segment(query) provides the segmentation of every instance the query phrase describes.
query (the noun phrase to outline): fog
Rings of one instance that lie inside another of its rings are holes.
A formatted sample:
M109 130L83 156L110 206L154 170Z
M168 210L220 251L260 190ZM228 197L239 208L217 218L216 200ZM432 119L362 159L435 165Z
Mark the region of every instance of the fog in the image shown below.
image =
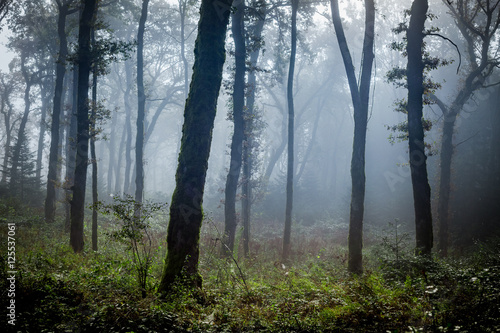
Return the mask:
M320 224L348 226L351 184L350 171L354 129L353 110L346 74L331 20L330 8L325 4L315 3L299 7L298 47L295 77L295 144L294 225L309 226ZM182 39L179 9L177 2L151 1L145 36L146 133L151 132L145 144L144 162L145 174L145 199L170 203L174 187L186 95L183 56L187 59L189 79L194 58L193 52L199 4L189 5ZM377 230L398 219L409 233L414 230L414 213L407 141L390 142L391 131L386 129L405 120L407 115L394 111L396 99L406 98L407 91L387 81L386 73L396 66L406 66L406 58L388 45L403 38L392 31L404 18L403 10L410 8L411 1L378 1L375 28L375 56L371 90L366 145L366 190L364 223L366 230ZM500 118L498 86L477 89L458 116L453 138L454 148L452 167L451 215L450 231L457 242L470 243L474 237L485 237L492 228L498 231L499 222L499 185L499 138ZM277 9L266 18L263 34L263 45L258 62L256 106L261 127L254 138L258 145L254 151L252 224L281 227L285 213L286 141L286 79L290 45L289 8L285 6ZM128 60L109 63L106 74L98 78L98 100L111 112L109 118L99 125L102 131L96 144L99 173L99 199L104 200L127 193L134 193L135 124L137 99L135 54ZM224 221L224 186L230 163L230 146L233 129L231 100L234 60L234 43L228 31L226 43L226 60L214 127L204 195L204 212L217 222ZM433 35L426 38L429 54L455 62L428 72L433 80L442 86L434 94L447 104L452 101L470 67L465 42L454 21L441 1L431 1L430 10L437 17L427 21L427 27L438 26L441 34L454 42L460 51L461 63L459 68L458 53L453 44L442 38ZM112 32L96 31L98 39L109 35L118 40L132 42L137 35L138 1L113 4L99 12L99 19L108 25ZM432 197L433 216L437 216L438 194L443 115L435 103L424 107L424 117L432 121L432 127L425 135L432 152L427 161ZM348 43L358 76L363 39L364 11L361 1L341 3L341 13ZM40 125L42 104L39 87L34 87L31 93L32 106L27 127L31 151L36 151ZM8 62L16 55L9 50L8 36L9 22L6 18L2 32L1 67L2 75L9 73ZM51 35L55 30L57 8L50 1L45 24ZM15 111L14 117L20 117L24 106L21 87L11 96ZM48 130L44 135L42 178L46 179L50 134ZM65 113L70 112L72 76L69 69L66 78ZM57 41L50 37L45 44L50 55L44 55L46 63L55 60ZM1 137L2 159L5 153L6 131L2 117ZM490 57L498 57L498 35L494 35ZM497 67L486 81L491 85L499 79ZM76 40L73 28L67 33L72 49ZM30 62L32 71L36 70L38 54ZM181 55L181 40L185 37L185 52ZM68 19L74 27L76 18L73 14ZM133 138L128 149L127 138ZM46 71L52 76L53 68ZM127 122L132 124L128 133Z

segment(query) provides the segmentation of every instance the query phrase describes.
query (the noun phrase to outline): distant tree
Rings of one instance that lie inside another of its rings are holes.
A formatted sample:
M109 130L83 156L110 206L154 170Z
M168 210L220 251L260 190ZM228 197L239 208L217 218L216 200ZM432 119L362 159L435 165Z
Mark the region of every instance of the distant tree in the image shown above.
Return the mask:
M46 222L53 222L55 217L56 203L56 186L58 181L57 174L59 157L58 155L60 143L59 131L63 100L63 88L64 78L66 71L66 59L68 55L68 45L66 33L66 20L67 16L78 11L77 9L71 9L70 7L74 2L74 0L56 0L58 11L58 17L57 28L59 43L59 51L57 60L55 89L53 103L53 107L51 127L51 144L50 148L47 181L47 192L45 202L45 218Z
M144 90L144 57L143 53L144 45L144 34L148 11L149 0L142 0L142 7L137 36L137 78L138 100L137 126L136 137L136 184L135 199L136 203L141 204L143 199L144 183L144 167L143 163L144 135L144 124L145 112L146 96Z
M286 190L286 198L285 217L283 243L282 257L284 261L288 260L291 250L291 236L292 214L293 207L294 165L294 120L295 114L294 110L293 89L294 74L297 42L297 15L299 3L299 0L291 0L292 6L291 35L291 46L288 76L287 91L288 115L288 140L287 144L288 152L287 173Z
M373 0L365 0L365 29L362 53L361 70L361 78L358 86L358 84L352 59L343 29L338 6L338 0L331 0L332 17L349 84L354 111L354 120L355 124L351 165L351 173L352 187L350 213L349 236L348 243L349 249L348 270L353 273L362 273L363 269L362 263L363 227L365 187L366 180L365 173L365 156L366 136L368 117L370 85L371 85L372 68L374 57L374 36L375 5Z
M500 57L498 53L498 28L500 24L500 1L466 0L453 1L442 0L450 11L465 42L466 54L469 65L460 73L463 78L459 87L450 103L446 103L433 94L431 98L436 101L443 114L443 124L440 154L440 169L438 203L438 248L440 255L446 256L448 252L449 206L451 188L452 160L454 151L453 136L457 118L464 106L473 96L474 92L488 85L487 80L500 64Z
M424 85L423 74L424 70L423 53L424 26L427 16L428 4L427 0L414 0L411 8L410 15L411 15L407 32L407 44L406 51L408 59L407 68L408 100L407 108L408 118L408 132L410 165L413 190L415 216L416 236L416 253L425 256L430 255L433 245L433 236L431 206L430 195L430 187L428 181L425 146L424 141L424 129L422 121Z
M70 244L75 252L82 252L84 245L83 235L84 217L85 199L87 172L89 140L89 105L88 101L89 81L89 77L92 61L90 42L91 31L97 10L97 0L84 0L79 26L78 49L78 85L77 120L77 148L73 190L73 195L71 203L71 221Z
M232 15L232 34L235 46L235 68L232 100L233 104L232 115L234 126L233 134L231 143L230 160L230 164L226 180L225 193L225 223L224 236L222 242L222 253L229 255L233 250L237 223L236 208L236 195L242 162L242 145L244 137L244 121L245 85L246 61L246 55L244 18L245 4L244 0L239 0L236 5L234 13Z
M170 208L170 218L167 237L167 255L163 272L158 291L162 293L168 292L172 284L178 279L182 279L191 285L201 287L201 278L198 272L199 244L199 235L203 216L202 209L203 195L209 154L217 101L222 78L222 71L225 58L224 44L232 1L228 0L219 1L214 3L210 0L202 0L198 28L198 34L195 46L195 60L189 94L185 107L184 116L183 134L176 175L176 186Z

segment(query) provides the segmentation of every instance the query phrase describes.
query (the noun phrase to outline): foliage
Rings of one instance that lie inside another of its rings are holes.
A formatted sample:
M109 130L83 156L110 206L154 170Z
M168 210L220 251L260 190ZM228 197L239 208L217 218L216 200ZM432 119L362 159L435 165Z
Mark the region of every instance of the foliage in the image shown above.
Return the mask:
M380 263L378 255L373 247L367 247L366 273L359 277L346 274L346 247L324 243L318 248L313 235L320 233L311 230L307 240L301 243L301 250L293 253L293 265L283 265L279 260L279 243L276 251L269 251L275 246L273 238L264 236L269 230L256 225L256 235L261 242L251 244L253 257L238 262L248 287L244 286L235 263L219 259L217 232L211 223L205 225L201 232L200 271L204 278L204 290L197 291L182 284L173 284L174 293L162 300L152 293L143 298L137 293L138 276L134 272L136 263L130 258L130 245L112 241L112 232L120 230L110 221L105 221L100 236L104 243L99 252L85 252L83 256L75 254L68 245L60 223L47 225L40 221L30 225L17 223L17 256L16 304L19 314L16 331L53 332L75 331L84 332L387 332L493 332L500 327L498 304L500 300L500 238L477 244L460 258L443 261L428 261L401 253L398 267ZM388 262L395 258L389 254L396 242L402 250L402 233L394 234L398 224L393 224L381 240L381 245L392 244L386 251ZM164 256L161 249L152 256L150 273L152 289L158 284ZM0 287L6 291L6 264L0 268ZM1 222L1 242L5 242L5 225ZM134 216L133 199L129 207L127 216ZM164 236L152 233L155 242ZM3 304L8 300L3 292L0 299ZM0 258L5 262L5 251Z
M128 250L132 250L132 258L138 278L138 283L144 298L146 295L147 279L150 272L155 251L157 247L152 237L150 225L150 220L156 212L165 209L166 204L146 202L137 202L130 196L125 196L124 198L114 197L114 202L111 204L106 204L102 202L96 202L95 207L103 214L115 216L118 228L107 233L112 240L118 241L126 245Z

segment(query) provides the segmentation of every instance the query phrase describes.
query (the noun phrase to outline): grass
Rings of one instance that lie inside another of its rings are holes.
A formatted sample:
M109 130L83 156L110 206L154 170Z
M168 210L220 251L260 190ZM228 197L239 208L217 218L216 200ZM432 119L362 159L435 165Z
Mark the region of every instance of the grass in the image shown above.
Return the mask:
M199 293L177 284L173 294L164 299L159 299L155 292L160 277L165 251L158 245L149 275L146 298L141 297L133 261L123 245L108 238L103 231L100 236L100 252L87 251L79 255L74 254L68 244L68 235L63 232L61 224L46 225L36 221L30 224L18 223L16 238L16 323L14 332L293 332L500 332L500 241L479 244L467 255L460 258L426 262L412 257L409 253L399 254L397 263L388 251L383 252L384 242L372 239L365 253L365 273L361 276L351 276L346 273L346 250L343 235L345 229L342 225L327 231L326 223L302 230L302 236L295 238L295 253L290 264L279 261L279 230L262 226L251 245L253 255L250 259L237 258L238 267L234 262L218 258L219 237L212 221L205 224L201 236L200 271L204 280L204 289ZM1 265L1 304L7 304L7 265ZM0 226L2 231L1 248L6 249L6 220ZM161 245L165 235L158 228L153 233ZM6 307L2 305L2 326L12 327L5 325ZM1 261L7 263L6 252L2 250Z

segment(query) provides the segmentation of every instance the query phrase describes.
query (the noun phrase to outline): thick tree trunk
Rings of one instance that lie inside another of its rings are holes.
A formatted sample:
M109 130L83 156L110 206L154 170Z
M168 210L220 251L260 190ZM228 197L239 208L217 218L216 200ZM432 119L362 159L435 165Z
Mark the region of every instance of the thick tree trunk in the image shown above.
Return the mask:
M238 186L238 182L241 171L242 157L242 144L244 136L244 117L243 117L245 97L245 83L246 61L244 29L244 1L240 0L236 6L235 11L232 16L232 33L235 45L235 73L233 91L233 110L234 130L231 145L229 170L227 175L225 189L225 224L224 235L221 246L221 253L229 255L233 252L236 228L237 224L236 207L236 194Z
M287 261L289 258L291 250L291 230L292 218L293 202L294 152L294 117L293 84L296 52L297 34L297 15L299 0L292 0L291 40L291 49L288 76L287 92L288 112L288 142L287 144L288 152L286 194L285 218L282 257L283 261Z
M215 3L210 0L202 0L198 28L198 34L195 46L195 61L188 99L185 107L182 143L176 175L176 188L173 195L170 210L170 219L167 238L167 255L161 280L158 291L162 293L168 292L173 282L177 279L183 279L189 284L201 287L201 277L198 272L199 244L199 235L203 216L202 209L202 202L212 134L217 103L222 77L222 71L225 58L225 50L224 46L228 21L231 8L231 0L219 1Z
M374 35L375 6L373 0L365 0L365 29L363 47L360 87L358 89L354 67L341 22L338 6L338 0L332 0L331 5L333 21L347 76L353 104L355 128L354 129L353 150L351 162L351 180L352 186L348 245L349 251L348 268L349 272L360 274L363 270L362 259L364 206L366 176L365 178L365 155L367 123L372 66L374 57L373 51Z
M411 16L409 26L407 33L407 49L408 59L407 70L408 92L408 104L407 108L408 114L409 148L410 165L413 191L415 215L416 237L416 253L421 255L430 256L433 245L433 236L430 191L428 180L424 140L424 132L422 124L423 106L422 96L424 91L423 82L423 73L424 65L422 59L422 50L424 34L424 27L428 6L427 0L414 0L411 9Z
M75 252L82 252L84 245L83 233L86 184L88 159L89 131L89 108L88 101L89 79L90 69L92 60L90 46L90 36L94 17L97 10L97 0L85 0L82 11L79 28L78 47L78 97L77 120L77 149L73 190L73 195L71 203L71 221L70 244Z
M143 79L144 75L144 62L143 58L144 36L145 24L147 19L147 15L149 0L143 0L141 15L139 23L137 39L137 75L138 97L138 110L136 126L137 126L136 137L136 174L135 183L136 181L135 198L136 204L140 204L143 200L144 182L143 154L144 144L144 123L146 98L144 90L144 83Z
M54 221L56 208L56 189L59 154L60 138L60 130L59 132L61 112L63 101L64 78L66 70L65 63L68 51L67 46L67 42L65 30L66 22L66 18L68 14L68 4L58 5L58 26L59 52L56 69L56 78L51 127L51 143L49 155L49 160L47 182L47 190L45 204L45 218L46 222L50 223Z

